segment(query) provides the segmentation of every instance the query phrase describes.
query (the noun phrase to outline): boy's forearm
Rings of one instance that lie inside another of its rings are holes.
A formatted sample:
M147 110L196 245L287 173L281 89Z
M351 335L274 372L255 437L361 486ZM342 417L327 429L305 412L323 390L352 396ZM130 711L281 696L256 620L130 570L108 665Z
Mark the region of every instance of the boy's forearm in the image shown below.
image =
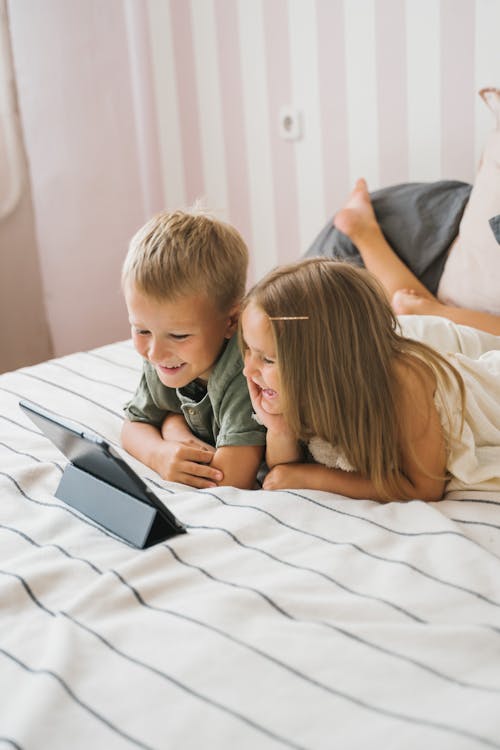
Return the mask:
M171 412L166 415L161 428L161 434L164 440L172 440L181 442L192 437L192 433L183 415Z
M122 428L121 436L121 440L123 448L140 461L156 471L158 471L158 457L164 442L159 429L152 425L147 423L126 420Z

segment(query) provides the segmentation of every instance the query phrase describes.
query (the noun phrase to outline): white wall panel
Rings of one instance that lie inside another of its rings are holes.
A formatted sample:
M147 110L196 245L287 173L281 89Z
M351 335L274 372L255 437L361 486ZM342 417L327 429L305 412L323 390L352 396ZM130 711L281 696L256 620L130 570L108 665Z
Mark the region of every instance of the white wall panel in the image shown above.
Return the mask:
M322 174L325 167L322 155L322 139L320 117L320 100L318 74L317 25L315 4L301 0L290 0L290 38L292 89L293 105L301 112L303 132L302 138L289 144L295 148L297 169L300 234L300 247L303 251L307 249L323 223L326 213Z
M474 104L475 132L456 121L456 94L441 84L450 80L459 54L453 33L467 44L468 56L458 59L470 82L470 65L474 65L473 79L479 86L500 84L500 60L498 34L500 27L500 0L470 0L471 5L446 6L446 28L442 28L443 3L438 0L404 0L404 10L396 24L390 3L376 0L345 0L325 6L331 0L236 0L238 13L226 13L223 5L229 0L189 0L189 26L176 0L149 0L163 178L169 208L184 203L187 176L196 172L196 184L202 184L208 204L237 226L245 205L250 216L254 276L260 276L278 262L295 259L307 247L327 217L331 206L325 206L325 184L330 196L343 196L358 176L365 175L372 190L378 188L383 175L408 174L408 179L428 181L451 177L443 168L464 172L464 165L454 159L475 149L479 156L492 117L477 97ZM234 77L228 76L217 41L233 33L238 38L243 93L236 113L227 108L229 86L234 86ZM389 148L382 129L390 120L391 90L387 80L387 59L400 64L404 81L394 93L394 113L398 112L398 148ZM303 113L303 139L285 143L277 137L279 107L289 104ZM243 128L240 172L233 138L231 159L223 136L234 128ZM201 141L189 147L189 137L178 125L196 103L194 139ZM180 88L184 64L190 67L192 99ZM379 45L391 40L391 29L399 35L389 57ZM331 145L328 152L344 165L340 170L325 162L324 149ZM181 43L185 33L193 47L189 55ZM229 200L228 175L231 175L231 198L240 187L239 200ZM329 19L332 31L319 26L320 18ZM334 56L330 46L334 37L341 41ZM475 25L468 22L472 6L475 11ZM376 65L382 58L386 63L385 73ZM472 95L464 91L464 107ZM179 113L179 96L182 100L182 119Z
M500 0L476 0L475 31L475 81L477 90L486 87L500 87ZM475 144L476 163L478 164L487 133L491 130L494 121L490 110L478 99L476 103L476 114L475 127L476 131Z
M205 185L205 195L201 196L209 208L215 212L220 218L227 219L228 203L226 177L226 157L224 145L222 113L218 66L215 22L213 0L191 0L193 37L193 43L198 86L197 86L201 136L203 166Z
M252 252L254 272L258 277L277 264L277 253L271 148L268 125L270 117L268 103L266 60L262 10L262 0L238 0L238 14L244 101L245 130L247 150L246 156L248 165L250 204L253 228Z
M173 52L171 17L169 3L164 0L148 0L154 84L156 96L156 106L158 122L158 134L162 172L163 190L166 208L170 210L185 206L186 198L178 106L175 58Z
M440 22L439 3L434 0L406 0L407 35L408 109L409 147L409 179L415 181L440 179L441 159L440 60Z
M374 17L375 11L375 0L345 0L344 4L348 123L349 135L349 168L351 185L358 177L365 176L370 189L376 189L379 185L378 122L376 72L375 29Z

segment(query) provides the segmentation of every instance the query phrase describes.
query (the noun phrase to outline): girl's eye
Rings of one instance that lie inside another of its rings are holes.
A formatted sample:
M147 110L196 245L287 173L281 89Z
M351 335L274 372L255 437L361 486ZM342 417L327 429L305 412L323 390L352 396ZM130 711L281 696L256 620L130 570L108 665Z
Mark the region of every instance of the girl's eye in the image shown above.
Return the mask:
M171 338L175 340L186 340L189 336L189 334L170 334L170 338Z
M265 357L261 358L263 359L264 364L269 365L273 365L275 362L275 360Z
M138 335L148 335L149 333L149 331L148 330L138 329L134 329L134 332Z

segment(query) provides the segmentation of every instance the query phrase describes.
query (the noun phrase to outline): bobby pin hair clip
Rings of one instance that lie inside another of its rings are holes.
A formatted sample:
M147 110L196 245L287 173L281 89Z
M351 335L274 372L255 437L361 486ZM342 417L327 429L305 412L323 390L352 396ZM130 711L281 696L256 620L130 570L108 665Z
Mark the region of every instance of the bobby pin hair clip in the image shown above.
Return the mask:
M310 316L280 316L276 317L269 317L269 320L280 320L278 321L284 320L282 321L291 320L308 320Z

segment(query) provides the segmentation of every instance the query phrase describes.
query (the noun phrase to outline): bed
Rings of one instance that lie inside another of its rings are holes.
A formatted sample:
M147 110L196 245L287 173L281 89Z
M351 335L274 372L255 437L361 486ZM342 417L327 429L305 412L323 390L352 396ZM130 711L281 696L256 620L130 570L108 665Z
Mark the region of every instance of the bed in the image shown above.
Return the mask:
M128 340L86 352L77 353L0 375L0 539L0 748L44 749L213 748L246 750L285 748L413 748L465 750L500 747L500 503L473 498L433 503L379 504L313 491L240 491L230 488L197 491L165 481L128 455L127 460L187 528L188 533L144 549L133 548L53 496L66 460L18 408L19 398L27 398L98 433L118 448L123 405L138 383L141 362Z

